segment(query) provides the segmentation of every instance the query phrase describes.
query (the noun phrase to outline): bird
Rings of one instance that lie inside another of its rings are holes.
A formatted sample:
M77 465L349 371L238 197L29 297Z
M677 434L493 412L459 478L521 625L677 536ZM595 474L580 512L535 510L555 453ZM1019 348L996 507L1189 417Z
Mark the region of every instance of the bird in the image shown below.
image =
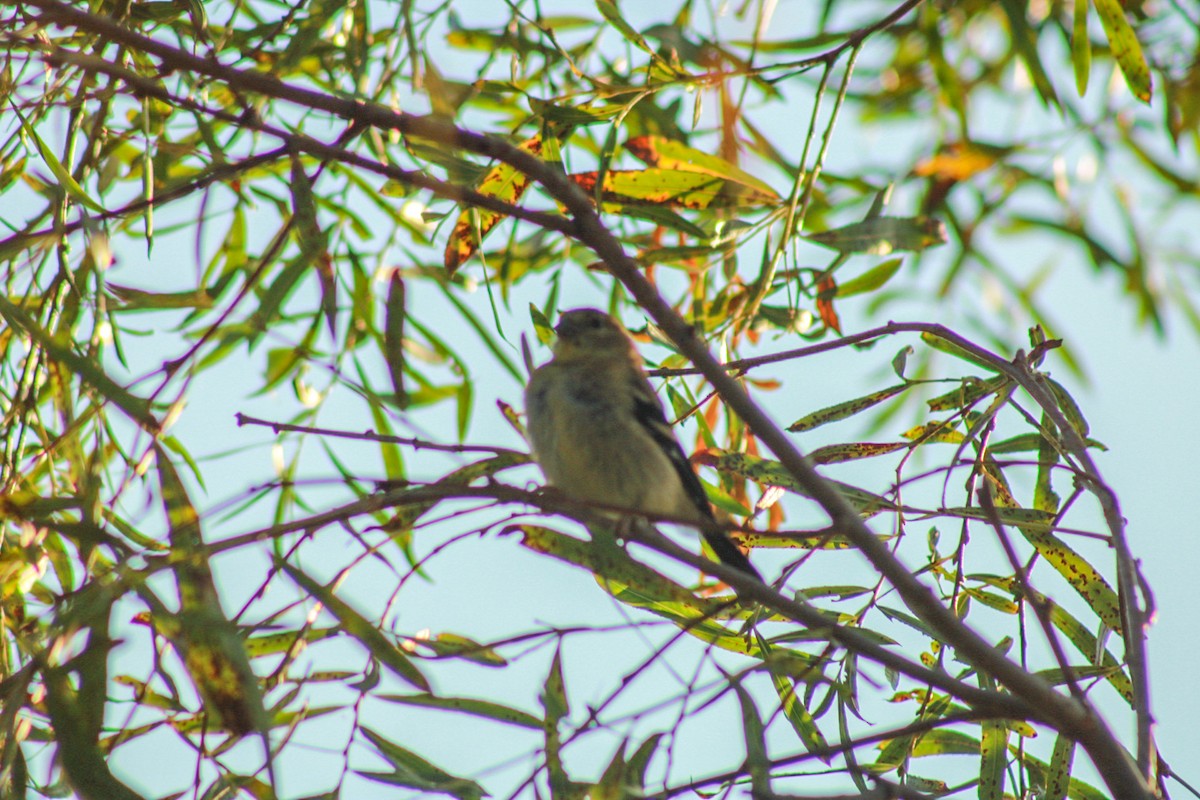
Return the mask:
M607 313L590 307L563 311L554 329L557 335L552 360L533 371L525 392L527 431L533 453L549 484L571 498L694 523L721 562L761 582L761 577L745 555L718 526L704 488L667 422L662 404L647 378L637 346L621 324Z

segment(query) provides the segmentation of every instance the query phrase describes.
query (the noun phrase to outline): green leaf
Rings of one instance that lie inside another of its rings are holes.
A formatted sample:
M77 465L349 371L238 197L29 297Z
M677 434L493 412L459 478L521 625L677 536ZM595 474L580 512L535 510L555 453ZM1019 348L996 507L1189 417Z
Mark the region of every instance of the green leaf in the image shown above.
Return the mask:
M928 332L923 332L920 337L924 343L935 349L971 363L993 372L997 372L995 366L958 346L957 344Z
M919 251L945 243L947 239L946 229L942 221L929 217L905 218L877 216L839 228L807 235L802 238L831 248L841 253L863 253L877 255L886 255L899 251Z
M596 7L606 21L619 31L625 39L657 60L662 60L642 35L625 20L616 3L609 0L596 0Z
M1045 380L1050 387L1065 417L1081 438L1086 439L1090 433L1090 428L1081 410L1071 396L1062 385L1047 376Z
M298 641L310 643L341 635L343 631L335 626L327 628L311 628L299 630L289 630L275 633L252 636L245 640L245 650L250 658L255 658L285 653L297 645Z
M766 198L773 198L776 203L782 200L773 187L723 158L688 146L678 141L659 136L646 135L632 138L625 143L624 148L649 166L670 170L686 171L709 175L732 183L744 186L749 193Z
M364 726L359 729L375 746L392 767L392 772L385 773L381 772L355 771L359 775L383 783L415 789L424 792L449 795L464 800L479 800L490 795L475 781L452 775L411 751L397 745L371 729Z
M678 604L695 610L694 617L702 617L715 612L720 606L719 602L697 597L692 592L648 567L636 561L613 541L611 531L595 531L596 538L588 542L541 526L521 525L509 529L522 535L522 545L536 552L543 553L564 562L588 569L602 585L614 584L614 591L629 590L651 605L661 602Z
M411 645L418 649L431 651L437 657L442 659L458 658L488 667L502 667L508 665L508 661L491 647L479 643L471 638L452 633L441 633L435 635L418 637L412 640Z
M809 752L822 752L820 758L827 764L831 763L832 757L827 751L828 743L799 693L799 686L795 680L772 669L770 673L772 683L779 698L785 715L804 748ZM763 652L769 656L771 648L765 641L760 639Z
M161 425L151 413L149 403L113 381L95 361L73 351L69 338L48 333L23 310L12 304L4 294L0 292L0 315L6 319L11 327L22 330L44 349L51 359L61 363L72 373L91 386L103 399L116 405L132 419L148 431L157 432Z
M384 344L384 354L387 368L391 379L396 405L402 410L408 406L408 396L405 388L404 373L406 360L404 348L404 327L407 316L405 299L406 295L404 282L398 270L391 274L385 307Z
M826 424L851 417L907 390L914 384L906 382L873 392L865 396L842 402L809 414L792 423L786 428L790 432L799 432L811 430Z
M458 697L441 697L425 693L408 695L384 694L377 695L381 700L411 706L432 708L466 714L477 718L490 720L540 731L544 724L542 718L514 708L490 701Z
M447 474L431 485L439 487L464 486L482 478L489 479L501 471L513 467L531 463L531 459L526 453L504 453L466 465ZM433 499L400 504L398 511L380 527L394 537L404 535L412 531L419 519L442 502L442 500Z
M1074 740L1060 733L1056 738L1049 769L1047 771L1043 793L1044 800L1066 800L1070 783L1070 774L1074 756L1075 746Z
M1082 97L1086 94L1090 77L1092 53L1090 37L1088 31L1089 0L1074 0L1073 21L1073 27L1071 41L1072 62L1078 95Z
M1096 9L1106 34L1114 57L1133 95L1143 102L1148 104L1152 96L1152 83L1149 68L1137 37L1129 23L1124 10L1119 0L1094 0Z
M1037 47L1037 33L1030 25L1026 11L1026 4L1017 0L1001 0L1001 5L1009 21L1010 34L1014 49L1026 67L1035 87L1045 104L1056 106L1060 104L1052 84L1043 66Z
M764 191L755 184L749 184L690 169L649 167L636 170L608 170L603 175L599 193L604 204L642 205L653 207L682 208L694 210L713 208L752 208L777 205L780 197L773 191ZM570 179L591 196L595 196L600 175L594 171L569 174Z
M739 681L734 680L730 683L738 699L741 710L742 726L746 752L745 764L751 778L754 795L770 795L769 786L769 769L771 761L765 742L765 730L762 719L750 694Z
M1132 684L1124 669L1110 651L1100 646L1097 637L1086 626L1070 613L1057 604L1051 603L1039 595L1039 602L1048 602L1052 624L1063 634L1076 650L1092 663L1097 663L1105 672L1106 679L1116 692L1131 706L1134 701Z
M107 213L105 208L96 201L92 199L73 177L68 169L58 160L53 151L41 138L21 113L11 95L9 101L13 111L20 121L22 133L33 140L39 153L61 186L71 197L93 211L103 214Z
M896 258L886 260L868 270L861 275L838 285L835 296L842 298L874 291L883 286L897 274L903 262L903 258Z
M855 442L850 443L830 445L818 448L807 455L814 464L823 465L875 457L898 451L911 449L912 445L908 442L888 443Z
M1120 631L1122 627L1119 600L1115 592L1104 578L1087 560L1052 533L1024 524L1017 524L1018 529L1037 550L1086 601L1104 624L1113 630Z
M980 784L979 795L980 800L1001 800L1004 796L1005 772L1007 761L1007 748L1008 728L1001 722L993 720L985 720L981 723L982 729L982 737L980 743L980 753L981 761L979 777Z
M561 760L561 739L558 729L559 723L571 712L562 671L561 654L561 647L555 649L555 654L539 697L545 713L543 728L545 744L545 762L554 796L559 796L565 792L570 783Z
M930 411L935 412L967 408L980 399L1005 387L1011 380L1006 376L1000 375L984 381L974 377L964 378L961 384L953 390L927 401L927 405Z

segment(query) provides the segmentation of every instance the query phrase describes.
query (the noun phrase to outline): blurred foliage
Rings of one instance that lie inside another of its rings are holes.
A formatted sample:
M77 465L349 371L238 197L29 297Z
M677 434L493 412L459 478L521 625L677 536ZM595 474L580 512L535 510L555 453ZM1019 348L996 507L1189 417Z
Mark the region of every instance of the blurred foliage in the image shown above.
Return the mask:
M623 314L643 343L667 344L572 232L560 205L522 171L462 139L418 136L330 109L347 98L496 136L569 176L664 294L727 361L739 359L749 388L787 401L789 430L810 433L853 417L882 442L831 433L811 455L817 464L856 466L834 485L954 611L1048 682L1133 707L1135 697L1107 536L1064 434L1004 367L1011 358L899 327L855 340L866 319L938 319L1000 354L1025 346L1082 375L1081 349L1055 349L1062 334L1041 289L1087 265L1145 325L1164 335L1173 319L1200 336L1200 248L1181 222L1197 212L1200 34L1179 4L1117 0L781 4L752 0L711 11L689 0L652 9L616 4L217 0L29 0L0 9L0 224L0 399L3 403L0 570L0 780L5 796L160 797L195 782L196 797L289 795L358 796L373 782L467 799L498 792L622 798L744 785L803 792L806 772L833 769L862 789L878 777L928 792L1085 798L1104 796L1074 774L1073 742L1023 719L992 719L916 677L921 670L995 690L986 668L961 661L881 577L854 571L847 539L795 496L807 493L698 380L670 377L663 396L678 419L689 419L714 504L747 521L741 539L783 592L911 662L905 675L781 613L731 604L718 585L521 518L524 548L584 569L628 611L623 628L670 622L659 659L681 631L701 648L696 676L656 689L654 707L620 708L626 684L614 678L604 697L574 697L569 642L590 629L546 612L502 630L451 631L398 612L418 584L437 580L453 543L525 516L531 496L501 482L526 462L511 401L527 373L514 354L512 327L546 333L559 308L593 303ZM435 765L420 726L381 725L366 707L421 707L445 725L487 723L517 734L491 760ZM846 370L888 346L903 348L866 395L815 407L783 366L852 343ZM281 443L272 480L228 459L273 445L219 440L201 413L230 399L271 409ZM533 687L474 697L437 691L455 670L509 670L522 682L550 651ZM726 763L673 765L694 715L730 748ZM605 767L590 773L564 751L598 729L621 741ZM1081 438L1093 435L1066 389L1050 381L1054 407ZM146 771L140 741L184 743L179 758ZM1042 652L1033 606L1043 609L1068 662ZM305 738L328 747L327 771L306 763ZM480 418L498 402L506 424L481 433ZM196 508L211 483L236 500ZM662 368L687 367L679 355L656 348ZM996 540L1009 540L1020 562L997 556ZM534 596L538 583L521 577L512 594ZM723 717L706 702L724 696L735 710ZM460 603L493 606L507 599L466 596Z

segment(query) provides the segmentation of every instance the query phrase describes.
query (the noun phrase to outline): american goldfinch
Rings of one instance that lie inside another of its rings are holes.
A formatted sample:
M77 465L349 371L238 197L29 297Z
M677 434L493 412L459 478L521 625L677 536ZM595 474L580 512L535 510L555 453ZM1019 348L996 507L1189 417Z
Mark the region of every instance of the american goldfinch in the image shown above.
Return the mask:
M533 372L525 394L529 436L534 456L551 485L579 500L623 507L644 513L694 521L716 555L724 563L758 579L759 575L747 558L716 525L705 491L667 422L662 405L647 378L634 343L619 322L597 309L577 309L563 312L555 329L557 336L553 359Z

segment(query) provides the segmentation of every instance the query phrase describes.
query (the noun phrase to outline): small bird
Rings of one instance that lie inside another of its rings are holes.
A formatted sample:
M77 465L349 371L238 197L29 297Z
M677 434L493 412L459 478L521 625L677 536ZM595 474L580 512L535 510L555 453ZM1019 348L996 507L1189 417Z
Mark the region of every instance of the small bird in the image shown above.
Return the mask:
M646 376L636 346L620 323L600 310L583 308L563 312L555 329L557 336L553 359L533 372L525 394L529 436L534 456L550 485L579 500L623 507L644 513L694 521L721 562L761 580L748 558L716 525L706 493L670 427L661 404Z

